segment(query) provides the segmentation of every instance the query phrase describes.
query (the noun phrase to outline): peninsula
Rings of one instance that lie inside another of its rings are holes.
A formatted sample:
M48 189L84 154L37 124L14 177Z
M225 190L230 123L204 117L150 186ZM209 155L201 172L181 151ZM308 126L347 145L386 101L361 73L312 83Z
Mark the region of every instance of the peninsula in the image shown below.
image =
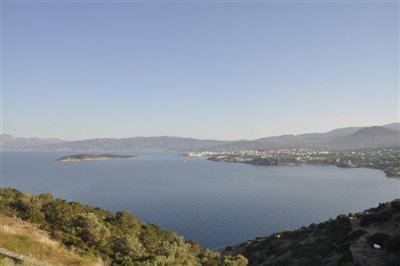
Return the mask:
M383 170L388 177L396 178L400 178L400 149L397 147L388 147L390 148L370 149L348 150L335 150L313 149L302 148L294 149L260 150L221 151L221 152L206 151L196 152L189 152L184 155L194 157L206 157L212 161L238 163L243 163L255 165L299 165L303 164L316 165L335 165L344 168L355 168L362 167Z
M138 156L132 155L128 155L110 154L78 154L74 155L71 155L58 158L57 157L57 161L65 162L78 161L86 161L101 160L120 159L134 159L138 158Z

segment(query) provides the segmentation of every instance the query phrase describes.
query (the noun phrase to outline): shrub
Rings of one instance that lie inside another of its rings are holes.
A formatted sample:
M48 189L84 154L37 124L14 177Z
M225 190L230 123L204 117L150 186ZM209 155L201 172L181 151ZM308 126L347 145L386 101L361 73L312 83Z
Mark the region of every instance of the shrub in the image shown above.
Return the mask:
M396 252L394 253L400 252L400 235L395 235L397 236L391 236L385 241L384 245L387 250L391 252Z
M259 250L258 246L257 246L253 244L249 244L251 245L247 245L245 248L245 252L246 254L250 254L254 253Z
M362 229L358 229L356 230L355 230L351 232L350 232L349 236L353 241L357 240L363 235L367 233L368 232Z
M66 201L58 199L50 202L44 205L43 205L42 209L44 213L45 219L48 226L52 231L57 230L68 231L70 223L74 215L73 209L71 207Z
M248 263L248 261L244 256L240 255L236 256L232 256L228 255L229 256L225 256L223 262L223 266L246 266Z
M212 251L208 249L203 249L201 253L199 255L200 262L202 266L213 266L220 265L220 255L216 252Z
M116 237L113 241L112 248L114 253L120 254L123 256L121 257L127 256L133 259L137 259L145 255L145 249L142 244L139 240L135 235L130 235L126 234L126 235Z
M349 250L350 246L349 248L349 244L343 244L339 246L335 249L335 253L336 252L340 254L344 253Z
M71 225L74 233L77 237L81 238L83 242L87 243L91 247L95 247L100 248L105 246L110 235L109 229L105 227L102 223L98 221L98 219L96 215L92 213L84 213L78 215L74 217Z
M400 266L400 257L398 256L392 256L386 261L386 265L389 266Z
M400 211L400 199L396 199L394 200L390 203L391 207L398 211Z
M380 223L387 222L392 216L393 215L391 211L388 210L377 213L375 213L363 215L361 219L360 220L360 225L364 227L364 226L368 226L372 223Z
M337 265L346 265L346 264L354 262L352 254L350 251L351 250L347 250L346 252L342 254L340 258L339 258L337 263L339 264Z
M113 218L110 222L117 227L120 232L128 234L133 234L138 235L140 232L141 228L141 224L138 219L137 219L131 214L127 212L117 212Z
M274 265L277 266L288 266L293 265L291 260L288 258L284 258L282 259L278 259L275 263Z

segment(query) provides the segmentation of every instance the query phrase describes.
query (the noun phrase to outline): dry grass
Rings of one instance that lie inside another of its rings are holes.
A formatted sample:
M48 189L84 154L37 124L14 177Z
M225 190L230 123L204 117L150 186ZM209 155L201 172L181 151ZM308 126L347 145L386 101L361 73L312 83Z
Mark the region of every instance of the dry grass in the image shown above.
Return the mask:
M49 238L47 232L40 230L32 224L23 221L17 218L11 217L0 213L0 247L2 247L15 252L41 260L45 261L53 265L103 265L102 261L96 258L90 257L84 257L79 255L75 252L68 249L58 242ZM13 261L5 260L0 260L0 265L13 265Z

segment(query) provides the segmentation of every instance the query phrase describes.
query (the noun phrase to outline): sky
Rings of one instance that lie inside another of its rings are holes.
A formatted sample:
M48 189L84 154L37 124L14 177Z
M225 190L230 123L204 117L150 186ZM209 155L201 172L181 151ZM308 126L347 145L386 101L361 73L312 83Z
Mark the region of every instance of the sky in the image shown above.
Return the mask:
M3 2L2 30L2 111L3 132L22 137L55 137L69 140L110 137L157 136L165 135L209 139L252 139L277 135L327 131L338 127L378 125L399 121L399 3L395 1L355 2L332 1L324 2L297 1L275 2L168 1L138 2L86 1L79 3L71 1L10 1Z

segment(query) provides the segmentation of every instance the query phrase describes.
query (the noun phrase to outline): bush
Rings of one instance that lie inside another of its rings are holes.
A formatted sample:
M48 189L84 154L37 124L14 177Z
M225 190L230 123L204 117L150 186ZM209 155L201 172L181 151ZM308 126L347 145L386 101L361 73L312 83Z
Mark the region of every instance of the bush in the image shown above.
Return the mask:
M236 256L232 256L228 255L229 256L225 256L223 262L223 266L244 266L248 265L248 261L244 256L240 255Z
M343 244L339 246L335 249L335 252L341 254L346 252L349 251L350 247L349 244Z
M393 215L391 211L388 210L377 213L375 213L363 215L361 219L360 220L360 225L364 227L364 226L368 226L372 223L381 223L386 222L391 219L392 215Z
M288 266L293 265L291 260L289 258L285 258L283 259L278 259L275 263L274 265L277 266Z
M357 240L363 235L367 233L368 232L362 229L358 229L356 230L355 230L351 232L350 232L349 236L352 241L356 241Z
M398 211L400 211L400 199L396 199L394 200L390 203L390 204L392 208Z
M398 256L392 256L386 261L386 265L389 266L400 266L400 257Z
M213 266L220 265L220 255L216 252L212 251L208 249L203 249L199 255L200 262L202 266Z
M386 241L384 244L385 247L388 251L398 253L396 252L400 252L400 235L395 235L397 236L390 236Z
M130 235L126 234L126 235L116 237L113 241L112 248L114 253L120 254L123 256L121 257L127 256L131 258L132 259L137 259L145 255L146 251L142 244L139 240L135 235Z
M52 231L57 230L61 230L65 232L69 230L69 226L74 215L73 209L71 207L66 201L58 199L50 202L46 204L42 207L47 225Z
M74 217L71 224L73 229L74 234L78 237L82 239L82 241L86 243L90 246L99 248L105 246L110 235L109 229L105 227L102 223L98 221L98 219L96 215L92 213L84 213L78 215Z
M133 234L137 235L140 234L141 226L141 224L138 219L137 219L131 214L127 212L117 212L113 218L114 219L110 219L110 222L117 227L120 232L128 234Z
M354 262L352 254L349 249L348 251L347 251L341 255L341 256L338 260L338 265L346 265L346 264Z

